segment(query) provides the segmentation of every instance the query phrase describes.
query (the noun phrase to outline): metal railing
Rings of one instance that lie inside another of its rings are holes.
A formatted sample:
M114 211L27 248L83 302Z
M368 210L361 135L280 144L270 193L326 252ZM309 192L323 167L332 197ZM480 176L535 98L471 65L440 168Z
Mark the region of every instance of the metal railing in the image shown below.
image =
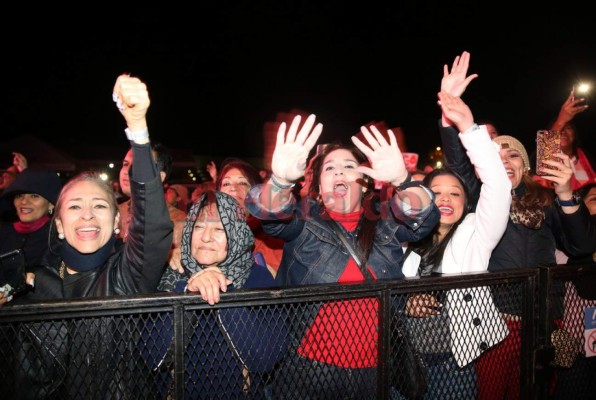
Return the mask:
M595 275L586 266L561 266L554 268L529 268L504 272L434 277L356 284L337 284L261 290L238 290L224 293L218 305L210 306L196 294L161 294L51 301L3 307L0 311L0 377L4 398L204 398L215 399L340 398L321 394L329 376L348 379L338 387L351 387L355 376L325 374L351 367L367 367L367 380L356 385L367 390L364 398L387 399L405 398L397 389L405 378L405 364L393 361L393 316L399 314L415 344L428 371L428 397L434 398L482 397L486 391L499 390L487 371L502 371L505 358L513 361L519 384L512 387L521 398L548 398L554 393L553 382L561 376L561 367L555 365L551 334L558 327L554 321L564 320L565 283L578 276ZM443 304L437 315L429 318L412 318L406 311L406 300L415 295L433 295ZM305 375L300 368L319 366ZM488 352L499 353L489 362ZM490 312L494 303L499 313ZM578 329L571 336L579 337Z

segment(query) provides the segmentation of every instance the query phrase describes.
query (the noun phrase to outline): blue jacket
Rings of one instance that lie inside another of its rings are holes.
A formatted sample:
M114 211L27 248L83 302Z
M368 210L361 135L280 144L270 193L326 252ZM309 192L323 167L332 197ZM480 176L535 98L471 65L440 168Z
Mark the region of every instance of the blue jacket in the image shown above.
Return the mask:
M260 193L264 185L257 185L250 190L247 196L246 205L251 214L262 220L263 229L268 234L285 240L282 260L276 278L279 284L286 286L303 285L338 282L348 262L350 256L331 226L321 216L321 208L313 198L307 196L297 203L291 199L273 212L269 212L259 203ZM414 218L396 214L401 211L396 207L390 207L389 202L377 203L373 205L374 210L366 210L363 217L378 218L373 246L367 262L377 279L399 279L405 277L401 271L404 259L402 242L416 241L428 235L440 219L440 213L434 202ZM352 233L345 232L353 243L355 238Z
M185 398L261 398L263 387L263 374L272 370L275 365L286 354L288 346L288 336L285 324L285 314L277 308L257 307L233 307L194 314L196 318L192 322L193 327L191 336L188 340L184 357L185 371ZM156 368L165 355L173 336L171 313L147 326L143 333L142 353L150 368ZM271 287L275 285L275 281L266 267L254 264L242 289ZM165 399L171 383L171 373L168 369L159 372L156 391ZM248 390L244 391L243 367L248 370L250 382ZM177 285L178 289L184 287L185 280L182 285ZM229 285L228 290L234 290L233 285Z

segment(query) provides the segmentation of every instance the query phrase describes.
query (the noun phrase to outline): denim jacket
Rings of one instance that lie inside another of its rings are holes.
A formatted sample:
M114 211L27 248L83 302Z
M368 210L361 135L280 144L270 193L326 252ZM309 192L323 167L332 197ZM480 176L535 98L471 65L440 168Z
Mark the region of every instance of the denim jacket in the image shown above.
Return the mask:
M269 235L281 238L285 241L282 260L276 278L277 282L286 286L305 285L338 282L348 262L350 256L333 229L321 215L322 210L318 203L310 197L305 197L299 202L292 196L273 210L269 209L260 202L260 194L267 185L257 185L252 187L247 196L246 205L251 214L262 220L263 229ZM416 241L429 234L440 219L440 213L434 202L415 216L406 216L394 201L381 203L377 201L370 208L375 210L365 210L363 217L378 218L373 246L367 261L369 268L378 279L399 279L405 277L401 271L404 258L401 242ZM345 232L350 240L354 243L359 228L352 232Z

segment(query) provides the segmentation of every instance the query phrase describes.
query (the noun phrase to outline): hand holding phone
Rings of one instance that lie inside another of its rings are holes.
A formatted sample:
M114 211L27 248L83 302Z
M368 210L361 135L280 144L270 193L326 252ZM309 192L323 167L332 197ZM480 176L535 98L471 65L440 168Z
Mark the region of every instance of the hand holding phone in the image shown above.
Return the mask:
M588 105L588 99L590 91L590 85L586 83L578 83L578 84L574 86L573 91L574 100L576 101L581 99L581 101L578 101L575 105L575 107L578 107Z
M536 143L537 148L536 157L536 174L542 176L549 175L548 170L556 168L544 163L545 160L550 160L557 157L552 156L561 152L561 139L559 131L547 130L537 130Z

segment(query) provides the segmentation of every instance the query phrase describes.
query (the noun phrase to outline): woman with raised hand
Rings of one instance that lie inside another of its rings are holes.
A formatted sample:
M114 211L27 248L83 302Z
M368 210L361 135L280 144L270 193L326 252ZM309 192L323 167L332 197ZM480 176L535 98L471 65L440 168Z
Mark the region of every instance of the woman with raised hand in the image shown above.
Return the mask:
M140 79L122 74L117 80L114 89L114 98L127 123L126 136L130 140L135 164L131 178L133 208L135 212L129 225L129 241L119 248L115 247L117 226L120 217L112 188L95 173L84 172L68 181L64 186L57 202L54 219L56 230L62 242L61 250L62 260L57 269L62 281L64 297L69 298L76 297L122 295L154 292L161 277L172 239L172 224L167 209L159 172L151 151L146 115L150 102L146 85Z
M62 188L54 209L53 226L61 243L56 263L35 270L35 290L23 299L73 298L124 295L155 292L163 271L172 240L172 224L167 209L159 172L151 152L146 116L150 103L147 87L139 78L123 75L117 78L113 92L113 98L127 123L126 135L132 145L134 164L131 181L133 214L129 229L129 239L123 244L117 245L118 222L120 217L113 188L95 172L83 172L68 181ZM61 371L57 369L46 374L55 378L40 383L41 371L28 371L31 375L17 379L19 395L24 388L38 399L42 393L51 394L61 398L94 398L99 395L106 398L126 397L133 391L140 391L134 379L124 379L120 377L136 373L130 369L128 351L114 352L113 336L118 328L111 326L80 326L75 322L55 329L70 332L57 334L50 345L54 356L64 364L66 376L54 376ZM32 337L45 337L34 333Z
M419 182L411 182L393 133L389 130L389 141L373 126L360 128L368 145L355 137L351 138L356 147L337 144L327 146L312 163L313 177L310 194L298 202L292 193L293 184L303 176L307 165L307 157L322 132L322 124L315 124L315 115L310 115L301 126L301 116L296 116L288 128L284 122L280 126L272 159L272 175L266 184L254 186L247 195L246 206L252 214L261 219L265 232L286 241L276 280L284 286L291 286L330 283L362 282L366 279L389 279L404 278L401 269L403 262L402 242L419 240L429 233L438 221L439 215L432 193ZM293 331L291 353L277 370L272 382L271 397L277 399L357 398L362 399L375 399L377 359L377 303L366 298L326 304L320 307L309 326ZM381 204L371 196L373 179L389 182L397 188L395 196L387 203ZM331 223L337 223L341 232L356 248L362 263L362 270L346 249ZM362 165L368 161L370 166Z
M550 130L560 132L560 138L561 152L569 156L573 173L571 182L571 186L574 191L579 189L583 186L592 183L596 183L596 162L588 149L581 146L581 137L574 121L575 117L588 109L589 107L576 91L575 86L562 105L556 118L550 127ZM545 181L541 175L533 175L534 180L548 187L553 187L552 182ZM531 160L535 161L536 151L533 151Z
M500 146L501 160L511 182L512 198L508 223L503 237L492 252L488 268L490 272L531 267L544 264L556 264L555 251L558 247L574 257L593 253L596 249L596 226L585 205L574 196L571 184L573 172L569 156L563 153L554 154L559 160L553 159L545 162L553 168L550 175L542 177L552 183L554 190L549 190L534 181L530 172L531 167L527 151L521 142L512 136L501 135L492 140ZM482 354L476 364L478 376L478 399L518 398L520 394L520 366L521 292L514 287L495 288L493 292L494 302L505 317L510 333L502 342ZM475 208L480 191L480 182L475 175L473 167L458 137L458 131L443 113L439 124L446 166L458 172L463 178L470 191L471 205ZM455 58L451 70L445 64L441 90L457 97L462 95L476 74L467 75L470 57L468 51Z
M511 184L501 161L498 147L493 143L485 126L475 124L472 113L467 105L459 98L440 92L439 102L444 114L460 132L459 137L482 184L476 211L471 213L470 201L466 184L457 173L447 168L432 170L423 181L435 194L435 202L441 212L440 222L432 234L417 242L408 244L404 269L405 276L427 276L434 273L453 274L486 271L492 251L500 240L506 228L509 216ZM473 362L484 350L502 341L509 331L494 304L488 286L466 289L453 289L430 294L413 294L409 296L405 311L410 332L428 367L428 390L423 398L429 399L444 398L475 399L477 394L476 374Z

